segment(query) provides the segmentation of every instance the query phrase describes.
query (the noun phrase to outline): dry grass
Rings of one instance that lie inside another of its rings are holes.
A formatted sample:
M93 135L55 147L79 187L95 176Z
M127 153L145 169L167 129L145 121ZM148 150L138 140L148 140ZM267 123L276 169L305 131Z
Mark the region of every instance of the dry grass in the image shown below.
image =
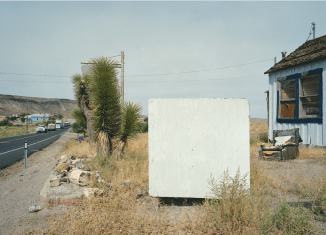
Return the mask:
M137 199L133 195L136 187L148 192L148 141L147 133L139 134L137 139L130 141L125 153L121 160L97 156L89 163L88 167L99 171L106 182L111 184L110 188L97 183L96 186L104 190L104 194L74 202L73 208L64 214L61 220L53 219L51 223L51 229L46 233L63 234L194 234L308 234L312 231L311 222L313 214L302 206L292 207L283 201L285 198L275 192L300 194L299 191L310 190L315 194L313 212L322 210L326 200L326 179L319 181L315 188L309 187L308 182L288 189L279 182L292 183L299 178L295 176L284 174L281 181L272 173L276 170L286 170L286 166L273 162L260 162L257 157L260 139L251 145L251 164L250 189L246 186L247 182L244 177L239 174L233 178L226 173L219 181L211 179L212 191L219 200L206 200L202 205L177 207L169 205L162 205L158 200L147 196ZM65 152L74 155L95 154L89 147L86 141L81 143L72 141L65 146ZM126 180L130 180L130 185L126 186L121 184ZM53 200L52 205L60 202Z
M5 137L20 135L31 133L35 132L36 130L35 126L31 127L30 127L27 131L26 126L1 126L0 129L0 138Z
M89 144L88 142L88 138L85 138L85 141L82 141L80 142L74 139L71 140L67 142L67 144L63 147L62 152L66 152L68 154L72 156L78 156L82 157L91 156L96 156L96 150L95 148L91 149Z
M258 123L250 123L250 142L252 148L253 146L255 150L262 142L267 142L268 140L268 125L269 124L260 122Z
M302 148L299 150L299 154L298 159L325 159L326 157L326 149L324 148L317 147L315 148Z
M259 122L257 123L250 123L250 133L261 133L268 132L268 124L266 123Z

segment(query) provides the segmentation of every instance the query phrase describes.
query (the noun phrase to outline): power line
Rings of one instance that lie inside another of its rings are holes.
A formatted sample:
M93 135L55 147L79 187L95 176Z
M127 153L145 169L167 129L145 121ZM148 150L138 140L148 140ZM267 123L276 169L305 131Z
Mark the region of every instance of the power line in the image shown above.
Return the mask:
M172 80L166 81L153 81L137 82L125 82L128 83L160 83L177 82L187 82L202 81L206 81L223 80L239 79L242 78L249 78L264 77L263 75L259 75L261 76L256 76L242 77L228 78L212 79L193 80L184 80L170 81Z
M275 58L264 60L254 62L236 65L224 67L215 68L211 69L202 70L188 71L172 73L154 74L135 75L124 76L127 77L139 77L144 76L142 77L151 76L157 76L172 75L181 74L194 73L210 71L224 69L242 66L259 63L262 62L273 60ZM29 76L48 77L73 77L71 76L51 75L45 75L33 74L15 73L8 73L0 72L0 74L11 75L20 75ZM5 80L0 80L3 81L7 81ZM61 82L57 82L55 83L60 83ZM52 82L54 83L56 82Z
M8 73L0 72L0 74L13 75L21 75L30 76L34 76L49 77L70 77L72 76L68 76L52 75L45 75L31 74L15 73Z
M273 60L274 58L271 59L263 60L249 63L236 65L224 67L221 67L212 69L200 70L192 71L182 72L172 73L156 74L140 75L136 75L124 76L127 77L131 77L148 76L153 76L170 75L180 74L191 73L202 72L216 70L224 69L229 68L237 67L247 65L263 62Z
M71 82L58 82L44 81L45 80L41 81L25 81L11 80L0 80L1 81L17 82L23 82L28 83L35 82L50 83L73 83Z
M128 83L162 83L179 82L187 82L204 81L208 81L225 80L237 79L246 78L251 78L264 77L264 75L260 75L258 76L237 77L226 78L212 79L206 79L188 80L174 80L156 81L150 81L132 82L125 82ZM50 83L73 83L71 82L60 82L42 81L26 81L8 80L0 80L1 83L1 81L18 82L33 82Z

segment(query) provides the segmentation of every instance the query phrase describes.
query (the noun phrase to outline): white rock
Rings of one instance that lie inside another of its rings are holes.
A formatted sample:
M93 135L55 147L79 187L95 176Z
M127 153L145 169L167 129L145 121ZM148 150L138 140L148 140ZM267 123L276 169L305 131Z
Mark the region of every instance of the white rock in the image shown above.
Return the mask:
M74 184L82 186L86 186L88 182L88 179L90 175L90 173L86 171L81 170L77 168L73 168L73 169L69 174L69 181Z
M69 173L68 177L69 175L69 181L74 184L78 185L79 177L82 172L83 171L77 168L73 168L73 170Z
M43 207L39 206L34 205L30 207L29 208L29 213L32 213L40 211L42 208Z
M56 187L60 185L60 177L56 177L50 180L50 184L51 182L50 186L52 187Z
M99 190L99 188L85 188L83 192L85 197L86 198L87 198L94 195L94 193L99 194L97 195L101 195L103 194L103 190Z
M63 160L61 161L65 160L65 162L68 158L68 155L64 154L65 155L61 155L60 160Z
M71 163L74 165L82 161L80 160L82 159L77 159L75 160L71 160Z
M86 171L84 171L80 174L79 179L78 181L80 186L87 186L87 185L89 181L90 173Z

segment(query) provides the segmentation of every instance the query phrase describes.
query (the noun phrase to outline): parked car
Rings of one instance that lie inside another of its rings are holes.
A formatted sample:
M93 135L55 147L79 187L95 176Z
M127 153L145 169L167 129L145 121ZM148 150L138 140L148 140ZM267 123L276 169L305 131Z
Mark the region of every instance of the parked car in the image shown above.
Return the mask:
M47 127L44 125L40 125L37 127L37 131L35 132L40 133L47 133Z
M48 131L55 131L56 129L56 125L54 124L49 124L48 127Z

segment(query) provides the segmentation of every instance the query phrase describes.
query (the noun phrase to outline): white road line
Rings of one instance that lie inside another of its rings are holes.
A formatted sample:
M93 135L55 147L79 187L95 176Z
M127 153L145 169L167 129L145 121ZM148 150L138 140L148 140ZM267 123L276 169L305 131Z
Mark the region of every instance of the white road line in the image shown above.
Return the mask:
M47 140L57 136L59 135L63 135L62 134L58 134L58 135L53 136L49 138L43 140L32 144L29 144L29 146L31 146L36 144ZM21 149L25 148L23 147L21 147L19 148L5 152L0 154L1 155L11 152Z

